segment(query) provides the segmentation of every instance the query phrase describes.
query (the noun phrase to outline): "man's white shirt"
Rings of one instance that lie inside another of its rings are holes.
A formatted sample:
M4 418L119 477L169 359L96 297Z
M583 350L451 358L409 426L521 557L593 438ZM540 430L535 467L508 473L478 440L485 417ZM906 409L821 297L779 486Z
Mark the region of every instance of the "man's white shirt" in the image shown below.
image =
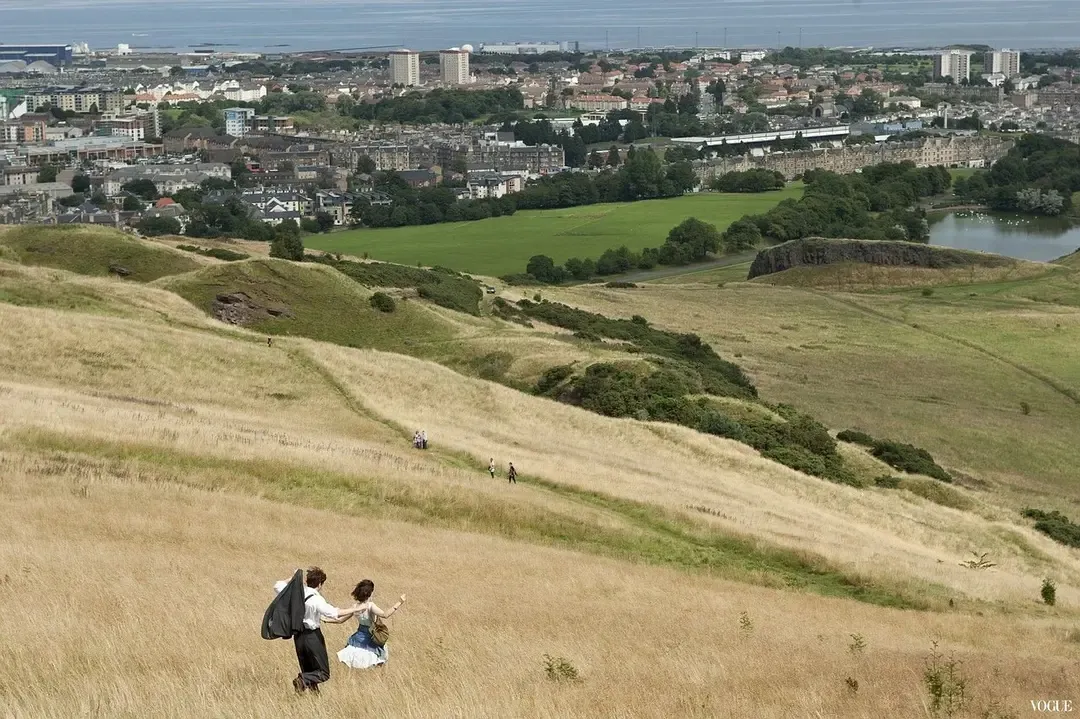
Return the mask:
M325 618L337 619L339 615L339 610L327 602L316 589L305 586L305 610L303 623L306 628L312 630L320 628L320 621ZM288 581L281 580L274 584L275 592L279 593L288 585Z

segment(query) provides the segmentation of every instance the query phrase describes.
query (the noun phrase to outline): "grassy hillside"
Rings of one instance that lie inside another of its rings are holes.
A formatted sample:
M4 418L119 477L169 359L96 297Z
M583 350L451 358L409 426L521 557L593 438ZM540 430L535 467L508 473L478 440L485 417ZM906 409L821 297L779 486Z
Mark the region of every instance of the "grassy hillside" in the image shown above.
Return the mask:
M764 212L786 198L801 195L801 186L793 185L783 191L753 195L705 193L677 198L628 203L592 205L567 209L519 212L512 216L479 221L372 230L359 230L307 237L305 241L310 248L359 256L366 254L375 259L411 265L444 266L471 273L492 276L523 272L529 258L537 254L547 254L560 264L571 257L597 257L607 249L624 245L634 250L662 244L671 228L690 216L715 224L722 230L745 214Z
M127 271L125 278L141 282L148 282L164 276L177 274L194 270L203 264L188 254L126 235L116 230L82 225L63 225L59 226L24 226L9 228L0 235L0 259L24 264L67 270L78 274L103 276L116 273L110 268L117 267Z
M354 347L400 348L411 342L435 342L449 339L453 334L437 317L420 306L420 302L397 301L395 311L387 313L375 309L369 301L373 293L329 267L270 259L256 259L206 267L193 273L166 279L157 284L175 292L209 314L220 316L223 309L222 296L246 295L249 308L264 308L267 312L249 311L250 319L241 324L257 332L273 335L296 335Z
M849 262L828 265L795 267L784 271L755 278L752 282L782 286L816 288L841 292L874 291L891 291L904 288L967 285L980 285L992 283L1006 283L1022 279L1045 276L1055 269L1043 263L1016 260L999 267L981 267L977 266L944 268L886 266Z
M656 317L658 326L697 333L747 369L765 400L789 402L836 428L855 426L877 436L898 437L929 450L950 467L1017 492L1048 493L1061 499L1063 511L1069 501L1080 500L1071 438L1080 433L1080 380L1070 354L1080 343L1080 290L1077 273L1062 271L1017 280L924 288L891 288L889 292L840 293L829 287L776 287L760 283L647 285L627 291L591 286L547 292L552 298L611 315ZM1031 494L1014 501L1032 501Z
M0 609L35 606L17 632L0 633L5 708L11 715L59 719L91 712L112 717L174 716L279 717L297 711L292 645L259 639L257 625L277 580L314 563L328 571L327 598L342 605L356 580L372 578L381 607L406 592L409 601L391 622L390 665L376 672L349 672L333 659L353 627L327 625L333 676L317 701L299 700L318 717L647 717L930 716L932 650L959 658L969 716L1021 716L1034 696L1072 696L1080 599L1080 556L1034 530L1016 509L1027 501L1077 517L1073 459L1080 407L1068 394L1076 372L1067 350L1080 340L1080 309L1047 297L1070 298L1071 270L982 284L861 294L743 282L545 289L542 294L618 316L643 315L625 337L643 339L650 324L699 334L749 369L762 394L819 412L835 430L850 427L927 446L957 476L954 485L894 471L856 444L841 442L838 450L869 487L837 485L771 462L746 445L669 423L609 417L506 387L555 365L648 358L535 321L529 326L492 318L488 297L479 317L432 304L400 286L394 313L378 313L369 302L374 289L325 265L259 259L217 264L148 285L0 262L0 495L10 527L0 539ZM701 398L749 422L779 423L785 410L741 397ZM251 329L210 320L219 296L242 294ZM1044 576L1057 582L1057 606L1037 600ZM413 451L408 440L416 429L426 429L432 448ZM399 270L374 267L359 274L387 283ZM975 553L997 565L989 571L961 566ZM515 486L504 479L509 461L521 471ZM635 636L656 651L627 651ZM896 477L895 488L874 485L883 473ZM656 617L643 636L641 616Z

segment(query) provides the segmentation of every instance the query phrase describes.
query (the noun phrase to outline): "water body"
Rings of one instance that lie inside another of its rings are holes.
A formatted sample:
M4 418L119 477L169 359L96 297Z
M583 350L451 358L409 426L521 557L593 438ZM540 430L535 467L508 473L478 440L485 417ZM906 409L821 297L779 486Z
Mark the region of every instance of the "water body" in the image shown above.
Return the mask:
M700 46L757 47L802 46L890 46L923 47L967 42L1022 49L1066 47L1080 40L1080 3L1076 0L664 0L545 0L530 3L499 0L187 0L157 3L140 0L0 0L0 43L86 42L99 49L126 43L141 47L188 47L204 43L220 43L232 49L265 50L288 43L291 50L402 46L423 49L505 41L579 41L583 47Z
M931 222L930 243L934 245L993 253L1020 259L1036 261L1052 261L1080 249L1080 226L1059 218L1032 218L1020 216L969 212L958 212L945 215Z

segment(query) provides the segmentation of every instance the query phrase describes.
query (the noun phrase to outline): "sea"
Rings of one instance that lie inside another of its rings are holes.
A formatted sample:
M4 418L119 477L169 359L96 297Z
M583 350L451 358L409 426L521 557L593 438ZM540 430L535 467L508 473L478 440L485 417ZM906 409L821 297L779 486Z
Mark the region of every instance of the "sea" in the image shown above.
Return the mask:
M85 43L98 50L126 43L133 48L182 51L195 47L276 53L310 50L410 48L420 50L516 41L579 42L582 49L616 49L646 47L699 47L772 48L778 47L930 48L963 43L1022 49L1046 49L1080 46L1080 0L362 0L168 0L0 0L0 43Z

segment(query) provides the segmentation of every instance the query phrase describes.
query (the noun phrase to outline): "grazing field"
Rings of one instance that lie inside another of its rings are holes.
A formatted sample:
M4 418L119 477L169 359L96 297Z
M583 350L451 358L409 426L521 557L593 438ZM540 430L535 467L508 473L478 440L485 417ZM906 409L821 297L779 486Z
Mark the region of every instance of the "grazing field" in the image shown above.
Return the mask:
M616 204L602 204L562 209L519 212L512 216L478 221L370 230L366 229L305 237L305 244L310 248L358 256L366 254L373 259L412 265L443 266L470 273L492 276L523 272L529 258L537 254L548 254L559 264L572 257L597 257L606 250L624 245L634 250L662 244L671 228L690 216L712 223L722 230L745 214L765 212L783 199L801 195L801 185L793 184L782 191L758 194L729 194L705 193L675 198Z

